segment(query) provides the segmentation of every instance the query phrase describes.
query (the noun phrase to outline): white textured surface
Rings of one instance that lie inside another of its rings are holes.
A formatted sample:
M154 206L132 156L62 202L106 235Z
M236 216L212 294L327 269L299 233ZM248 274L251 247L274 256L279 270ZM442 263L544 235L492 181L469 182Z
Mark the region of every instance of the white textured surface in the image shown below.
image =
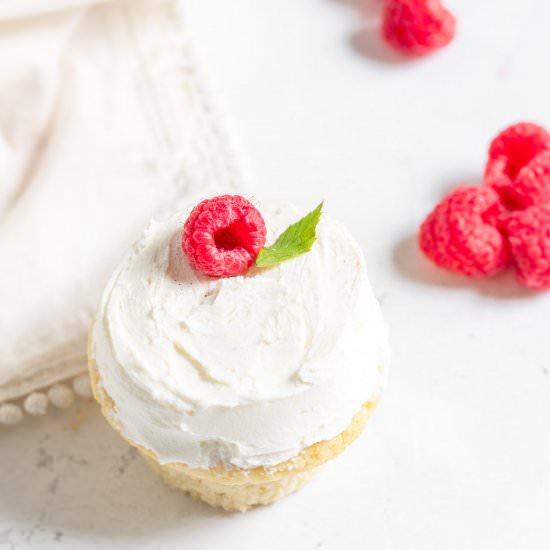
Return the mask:
M370 274L392 329L394 356L388 391L364 437L301 492L272 507L230 517L164 488L98 416L94 405L85 406L85 418L76 434L69 429L78 408L55 412L0 433L0 548L238 548L242 550L371 548L378 550L542 550L550 547L550 394L548 327L550 295L532 296L514 285L509 277L476 285L434 270L416 255L411 239L422 216L448 188L462 181L478 181L488 140L503 125L520 118L532 118L550 127L550 77L548 67L550 3L545 0L449 0L458 13L462 33L452 48L438 56L416 64L387 63L378 49L371 57L358 55L348 43L362 23L352 8L335 0L233 0L188 0L194 31L201 44L202 58L225 96L224 101L251 161L258 196L310 206L322 195L335 217L346 220L366 251Z

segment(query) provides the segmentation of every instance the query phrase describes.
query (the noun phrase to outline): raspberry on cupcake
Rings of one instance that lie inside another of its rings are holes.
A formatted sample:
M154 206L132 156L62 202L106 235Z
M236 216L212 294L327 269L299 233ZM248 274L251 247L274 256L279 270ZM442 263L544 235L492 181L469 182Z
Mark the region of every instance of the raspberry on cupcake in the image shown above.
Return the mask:
M185 224L182 239L182 245L191 265L206 274L215 277L224 277L244 274L254 262L259 250L265 245L266 229L264 221L260 213L245 197L225 195L203 201L194 208Z

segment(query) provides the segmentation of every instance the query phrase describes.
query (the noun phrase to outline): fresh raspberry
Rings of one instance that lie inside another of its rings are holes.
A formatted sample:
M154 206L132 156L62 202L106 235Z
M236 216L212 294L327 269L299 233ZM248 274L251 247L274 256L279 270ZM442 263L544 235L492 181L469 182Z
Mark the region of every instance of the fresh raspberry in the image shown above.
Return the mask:
M504 269L510 262L507 242L499 229L499 225L503 211L498 194L489 187L459 187L443 199L427 217L420 228L419 245L426 256L439 266L454 272L477 278L492 275Z
M542 204L550 202L550 134L543 128L535 124L523 122L514 125L501 132L491 143L484 177L485 183L491 186L498 192L507 208L511 210L522 210L534 204Z
M259 251L265 245L266 229L262 215L246 198L236 195L224 195L202 201L192 211L185 223L182 238L182 248L194 268L211 277L229 277L244 274L254 262Z
M403 53L410 56L421 56L429 54L448 45L455 35L456 25L455 17L442 5L440 0L385 0L382 27L382 36L389 45Z
M508 221L506 228L512 257L515 262L517 271L517 278L520 283L531 289L538 290L550 290L550 209L533 206L522 211L513 213Z

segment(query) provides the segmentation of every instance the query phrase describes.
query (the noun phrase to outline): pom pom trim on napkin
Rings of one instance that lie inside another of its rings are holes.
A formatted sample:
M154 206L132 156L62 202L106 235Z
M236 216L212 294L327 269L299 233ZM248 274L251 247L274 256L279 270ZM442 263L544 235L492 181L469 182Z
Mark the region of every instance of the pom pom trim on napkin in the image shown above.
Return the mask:
M31 416L42 416L46 413L50 404L57 408L64 409L70 407L74 402L76 396L86 399L90 399L92 395L91 387L88 373L84 373L73 378L70 387L63 383L57 383L42 391L30 393L20 403L8 402L0 404L0 425L11 426L18 424L23 420L25 413Z

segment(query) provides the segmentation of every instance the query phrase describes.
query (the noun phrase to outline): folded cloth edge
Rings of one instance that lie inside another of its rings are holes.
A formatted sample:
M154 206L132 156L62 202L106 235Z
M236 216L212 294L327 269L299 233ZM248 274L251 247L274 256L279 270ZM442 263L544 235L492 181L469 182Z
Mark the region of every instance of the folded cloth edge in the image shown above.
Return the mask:
M200 113L203 131L197 138L202 140L200 148L223 164L219 169L223 171L223 189L228 190L241 191L246 188L240 164L232 141L224 129L217 111L213 106L203 76L197 68L186 33L180 6L177 1L169 0L154 3L149 0L134 0L130 2L113 2L121 7L120 12L127 22L132 41L136 41L136 48L140 46L141 36L139 32L132 32L142 16L148 17L154 8L154 16L158 23L157 43L154 50L157 55L160 48L168 56L177 61L171 84L174 91L183 92L182 81L188 86L192 86L195 95L200 101L194 106ZM18 399L32 392L46 388L51 385L78 375L86 370L86 354L59 357L57 361L46 364L33 376L14 380L0 388L0 408L7 405L1 405L5 401ZM161 93L166 90L167 82L163 81L163 87L151 87L151 92L158 95L156 103L159 107L161 123L171 125L171 113L162 111L164 104ZM155 57L147 55L147 47L141 44L141 59L145 70L159 60ZM12 423L5 419L0 410L0 423ZM151 32L146 39L151 40Z

